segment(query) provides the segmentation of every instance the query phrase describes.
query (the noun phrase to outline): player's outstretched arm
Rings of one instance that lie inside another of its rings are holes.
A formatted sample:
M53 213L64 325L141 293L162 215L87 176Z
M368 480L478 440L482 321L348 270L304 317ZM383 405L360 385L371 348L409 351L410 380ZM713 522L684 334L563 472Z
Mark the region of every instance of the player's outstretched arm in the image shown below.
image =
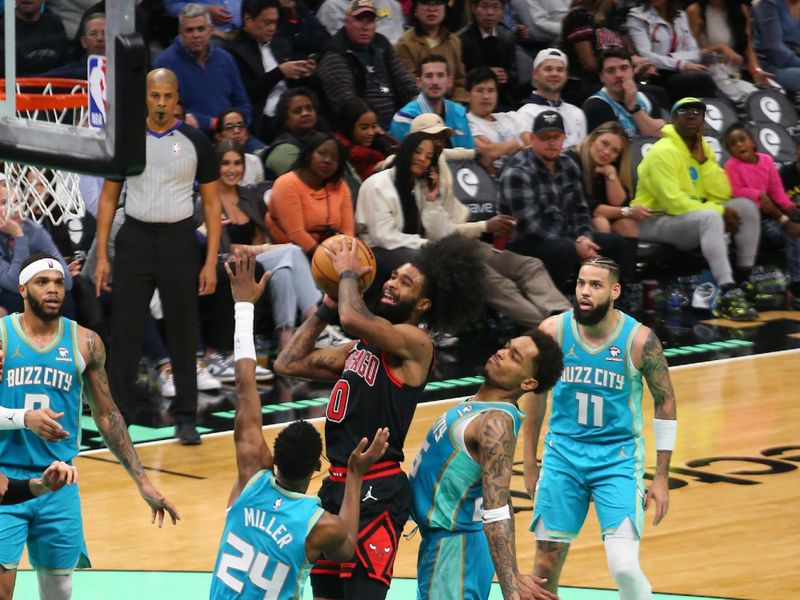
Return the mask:
M86 367L83 376L87 384L85 388L92 415L106 445L112 452L137 485L140 494L151 508L153 524L158 520L158 527L162 526L165 514L168 514L174 525L180 518L176 509L152 484L146 475L129 436L125 422L111 396L105 365L106 354L103 343L95 332L81 327L79 331L79 340L81 351L86 360Z
M528 598L547 599L557 598L551 593L542 589L528 576L522 577L517 566L513 509L510 500L510 487L516 441L510 416L500 411L492 411L478 418L467 430L468 445L473 438L477 444L477 456L482 469L483 507L483 526L499 583L505 599L523 600Z
M670 379L668 366L660 341L653 331L643 326L637 337L637 342L644 338L641 354L641 364L640 369L647 383L654 401L655 411L653 422L657 455L656 472L647 492L645 500L645 510L653 500L656 506L654 525L658 525L667 513L669 505L668 482L670 462L677 430L675 393Z
M255 473L262 469L272 469L273 457L263 437L261 403L255 376L256 357L253 336L254 305L263 293L271 273L265 273L259 281L255 280L255 258L237 251L232 262L224 264L230 281L235 313L234 349L236 392L236 414L234 424L234 438L238 475L230 495L228 505L232 504Z
M306 554L309 561L313 563L322 553L331 561L347 561L353 557L358 536L360 508L361 488L363 476L374 463L382 457L388 447L388 440L390 433L388 428L379 428L368 448L368 441L366 437L361 439L350 455L344 492L339 515L335 515L326 512L320 519L308 537L306 543Z
M353 345L352 343L335 348L327 349L318 349L314 347L318 337L336 314L336 302L325 295L322 303L316 313L312 315L297 329L289 342L279 354L274 364L275 369L280 375L305 378L323 381L335 381L339 379L342 373L346 359Z
M334 268L339 274L340 278L338 291L339 297L338 307L341 325L345 331L360 338L367 339L388 353L401 359L415 359L426 366L430 363L433 350L428 335L418 327L409 325L394 325L387 320L372 313L367 307L361 294L358 289L357 280L368 272L372 268L362 265L358 257L358 243L354 238L348 248L346 238L342 238L340 247L321 246L330 257Z

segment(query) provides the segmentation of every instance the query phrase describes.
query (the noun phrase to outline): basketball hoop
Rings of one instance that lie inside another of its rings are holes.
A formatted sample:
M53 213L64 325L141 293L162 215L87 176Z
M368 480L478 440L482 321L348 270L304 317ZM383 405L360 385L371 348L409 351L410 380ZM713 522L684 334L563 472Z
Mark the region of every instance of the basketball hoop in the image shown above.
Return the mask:
M40 223L47 217L55 226L74 218L82 218L85 213L85 207L79 190L77 173L22 163L5 162L4 169L8 191L7 211L10 216L15 211L23 217ZM72 126L76 128L86 126L88 97L86 81L74 79L18 78L16 82L16 111L19 118L46 124ZM5 99L4 80L0 80L0 101Z

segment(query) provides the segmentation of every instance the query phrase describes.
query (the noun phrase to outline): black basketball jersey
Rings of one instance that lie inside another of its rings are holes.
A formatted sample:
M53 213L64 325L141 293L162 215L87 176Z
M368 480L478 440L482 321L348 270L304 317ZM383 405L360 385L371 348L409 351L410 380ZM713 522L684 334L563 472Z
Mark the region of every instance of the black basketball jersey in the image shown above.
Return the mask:
M403 444L416 408L424 390L425 383L418 386L410 386L404 383L391 371L385 353L378 347L360 339L349 353L341 377L333 388L327 405L325 432L327 457L332 465L346 466L350 454L362 437L366 437L371 441L379 427L389 427L388 447L381 461L403 461Z

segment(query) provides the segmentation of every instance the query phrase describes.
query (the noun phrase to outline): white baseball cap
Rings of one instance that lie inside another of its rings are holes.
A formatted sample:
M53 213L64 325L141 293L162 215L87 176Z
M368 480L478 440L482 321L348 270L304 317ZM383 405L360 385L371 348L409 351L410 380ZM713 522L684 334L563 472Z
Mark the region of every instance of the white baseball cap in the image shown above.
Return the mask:
M568 59L565 53L556 48L548 48L540 51L536 56L534 60L533 67L534 69L538 68L541 63L547 60L559 60L563 62L564 66L568 68Z

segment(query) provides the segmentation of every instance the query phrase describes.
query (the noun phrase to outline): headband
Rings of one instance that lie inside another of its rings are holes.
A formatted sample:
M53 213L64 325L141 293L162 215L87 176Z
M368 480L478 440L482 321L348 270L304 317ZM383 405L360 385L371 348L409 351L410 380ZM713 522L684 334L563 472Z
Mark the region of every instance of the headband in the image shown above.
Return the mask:
M59 261L53 258L43 258L33 262L22 269L19 275L19 285L24 285L32 278L39 273L46 270L55 270L61 273L62 277L65 274L62 266Z

